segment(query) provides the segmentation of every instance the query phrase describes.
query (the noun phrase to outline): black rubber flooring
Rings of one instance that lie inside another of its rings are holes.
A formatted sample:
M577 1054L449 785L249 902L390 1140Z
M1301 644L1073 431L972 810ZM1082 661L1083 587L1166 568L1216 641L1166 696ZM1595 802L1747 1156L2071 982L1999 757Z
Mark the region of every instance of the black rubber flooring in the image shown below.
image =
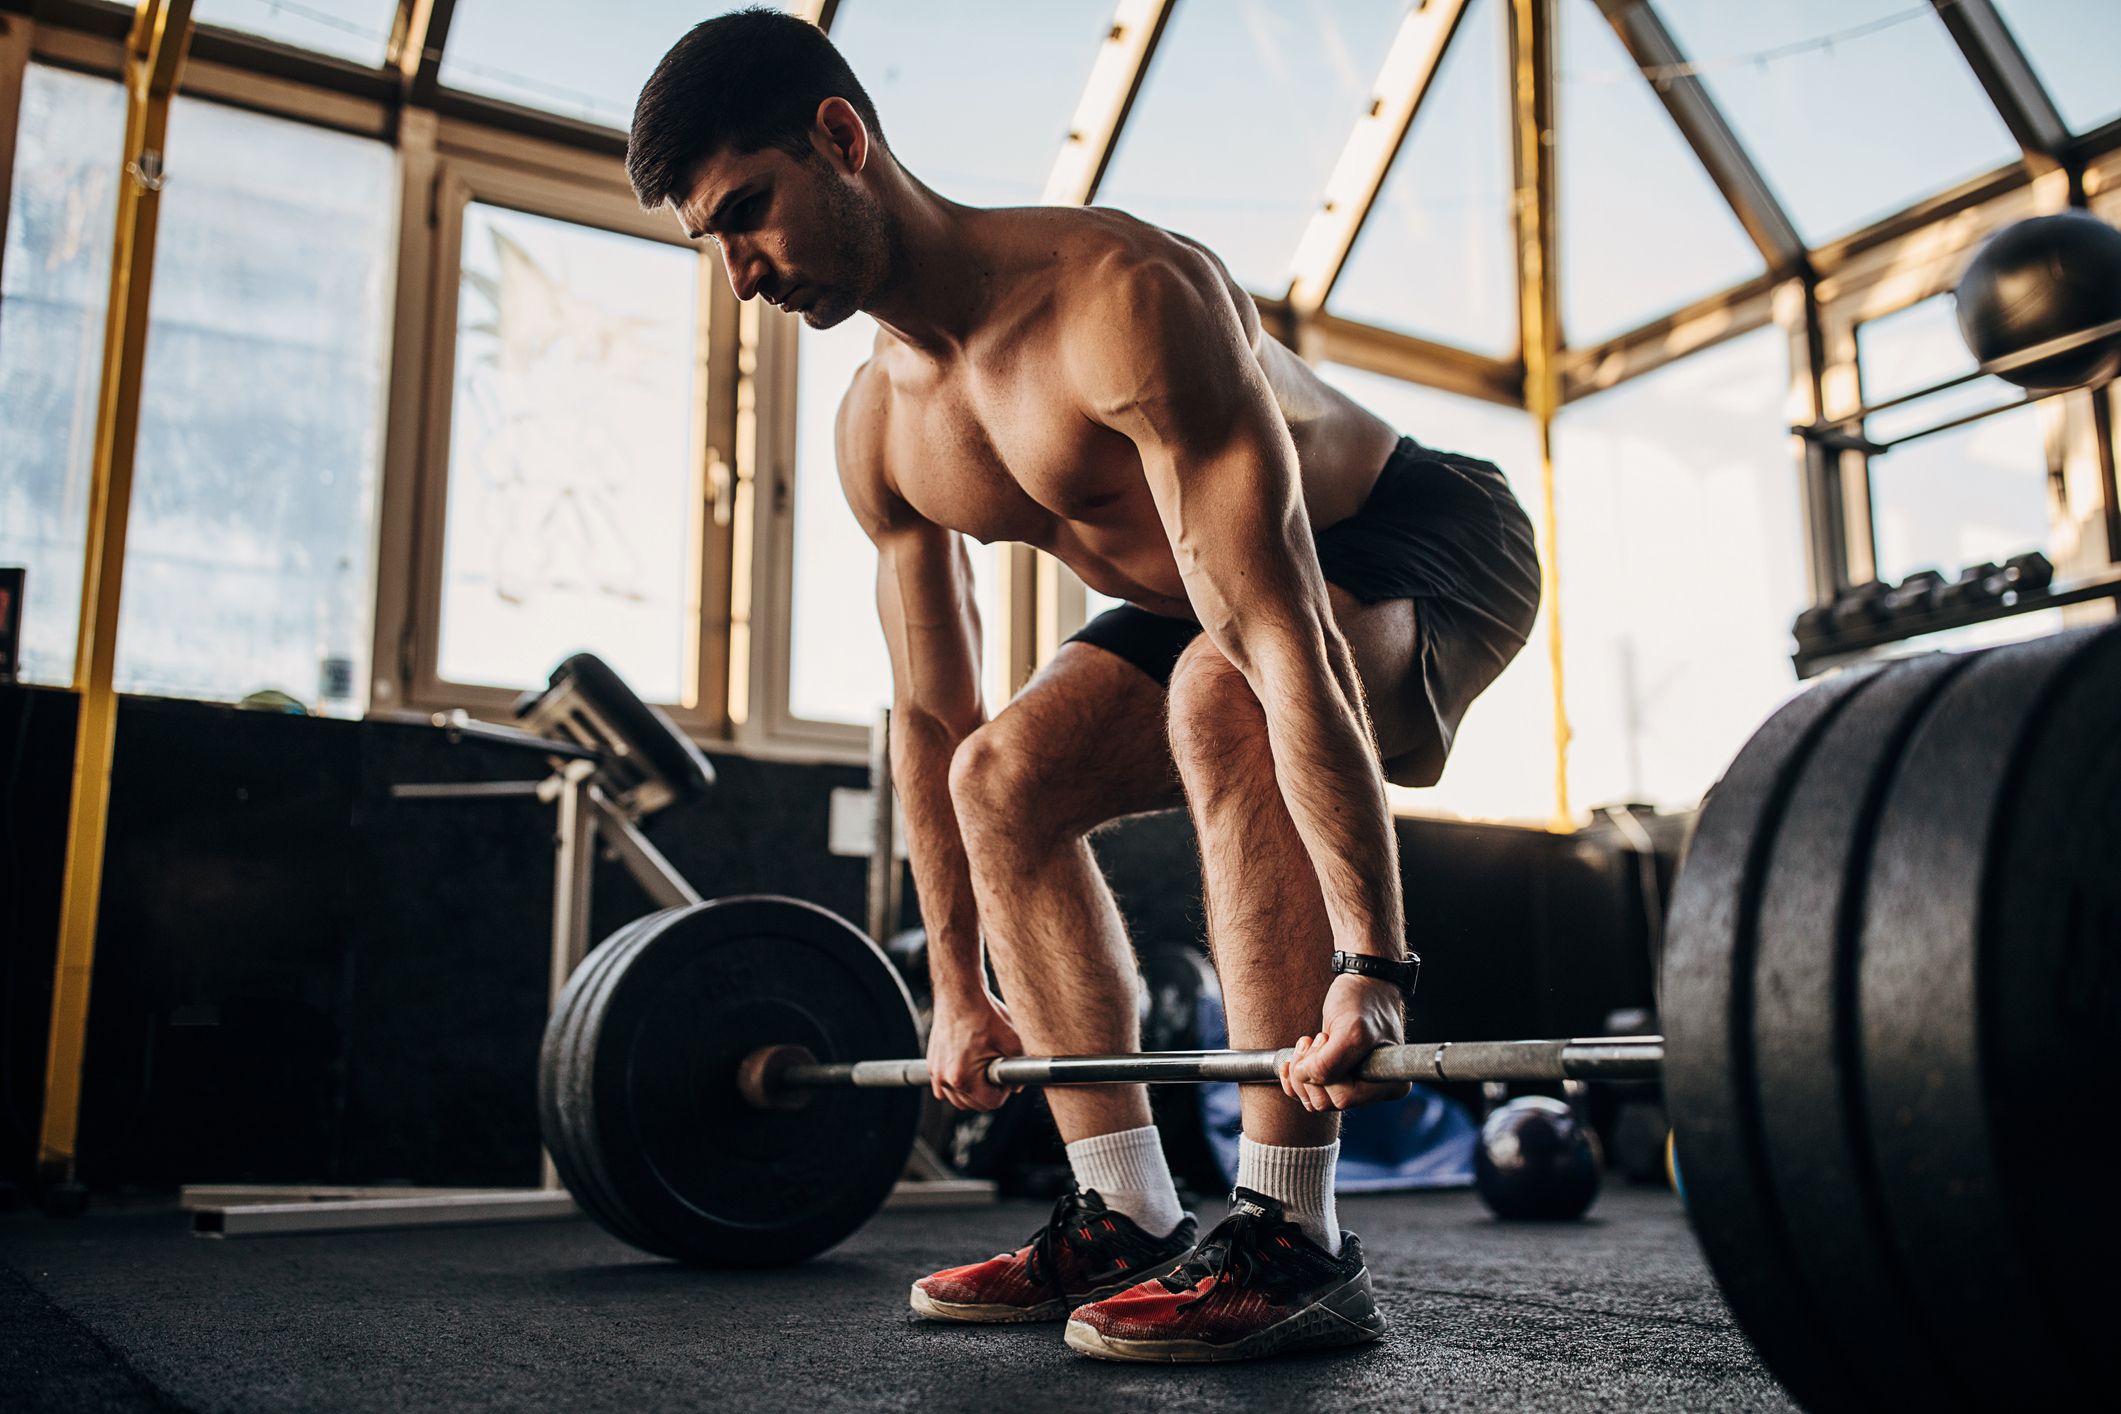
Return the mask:
M1608 1188L1586 1222L1557 1227L1500 1225L1467 1192L1344 1198L1342 1224L1362 1234L1391 1330L1377 1346L1253 1365L1168 1368L1101 1364L1067 1350L1055 1325L973 1329L922 1322L906 1309L906 1284L924 1271L1012 1247L1044 1217L1044 1205L1013 1203L973 1211L887 1211L835 1252L802 1267L756 1274L700 1273L645 1257L585 1221L327 1236L201 1240L174 1209L100 1211L66 1224L23 1213L0 1220L0 1410L373 1410L646 1411L650 1410L1131 1411L1601 1410L1781 1410L1793 1407L1756 1361L1724 1309L1672 1196L1659 1190Z

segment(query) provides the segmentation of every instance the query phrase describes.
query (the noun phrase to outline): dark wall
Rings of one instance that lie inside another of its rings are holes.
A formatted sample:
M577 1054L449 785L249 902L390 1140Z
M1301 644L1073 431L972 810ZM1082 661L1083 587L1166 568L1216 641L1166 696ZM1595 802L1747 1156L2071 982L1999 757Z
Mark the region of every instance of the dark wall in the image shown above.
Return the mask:
M1610 827L1600 826L1571 835L1507 826L1407 818L1397 822L1411 948L1425 960L1420 990L1408 1022L1411 1039L1500 1039L1509 1037L1600 1033L1609 1011L1651 1004L1650 926L1658 889L1646 890L1637 858ZM1205 940L1197 850L1183 811L1118 821L1093 838L1096 851L1137 943L1155 937ZM1679 844L1669 824L1660 830L1661 862L1654 865L1668 890Z
M95 964L79 1147L80 1176L100 1187L215 1181L527 1183L536 1179L535 1060L545 1009L552 885L552 810L531 800L396 801L392 783L534 779L545 774L540 755L419 725L282 717L193 702L127 698L121 704L102 918ZM1406 819L1399 826L1412 943L1427 963L1410 1031L1419 1038L1595 1033L1610 1009L1649 1001L1649 910L1638 863L1614 837ZM34 1168L75 712L70 693L0 686L0 973L2 1177L26 1179ZM716 791L652 818L645 832L702 893L777 892L812 900L860 922L866 864L826 849L830 791L866 785L865 769L716 756ZM1184 813L1119 821L1094 842L1138 943L1203 941L1197 851ZM616 862L598 865L592 937L605 936L652 905Z
M553 810L532 800L402 801L390 797L392 783L534 779L544 774L541 756L416 725L297 718L191 702L126 698L121 702L103 902L94 972L78 1153L82 1179L97 1186L238 1180L503 1184L535 1181L538 1149L533 1086L549 968ZM66 692L0 687L5 836L0 838L5 1117L3 1177L26 1179L33 1168L62 868L75 703ZM717 757L717 791L650 819L644 832L703 893L783 892L860 919L866 865L826 852L830 791L866 783L864 769ZM619 864L597 866L593 939L653 906Z

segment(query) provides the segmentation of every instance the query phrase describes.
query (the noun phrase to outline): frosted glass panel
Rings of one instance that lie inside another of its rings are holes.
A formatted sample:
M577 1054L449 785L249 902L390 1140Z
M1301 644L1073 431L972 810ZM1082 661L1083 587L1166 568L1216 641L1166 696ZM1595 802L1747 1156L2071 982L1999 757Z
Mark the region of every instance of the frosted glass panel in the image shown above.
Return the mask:
M555 662L578 649L597 652L648 701L677 702L696 622L688 606L700 575L688 549L702 507L696 478L695 328L702 260L686 249L475 203L464 214L441 626L440 673L448 681L518 687L541 683Z
M1255 292L1278 296L1288 289L1289 262L1348 135L1370 101L1371 87L1407 5L1403 0L1218 0L1176 6L1096 200L1201 241L1219 253L1237 279Z
M0 562L27 567L20 650L23 681L67 684L73 671L118 170L115 155L122 145L125 93L114 82L32 64L25 71L0 296L0 556Z
M1622 801L1693 807L1766 715L1794 686L1789 625L1807 598L1798 461L1784 414L1788 372L1786 335L1771 326L1564 408L1555 425L1558 537L1566 700L1574 738L1569 757L1570 800L1576 812Z
M162 201L117 666L121 690L230 699L267 687L338 714L357 714L365 703L370 649L375 491L379 471L396 225L396 163L384 144L180 97L171 109L168 186Z
M384 63L397 0L249 0L198 0L193 9L194 23L233 29L295 47L309 49L374 67Z
M1332 312L1499 358L1513 354L1519 343L1504 45L1506 6L1494 0L1471 0L1329 300Z

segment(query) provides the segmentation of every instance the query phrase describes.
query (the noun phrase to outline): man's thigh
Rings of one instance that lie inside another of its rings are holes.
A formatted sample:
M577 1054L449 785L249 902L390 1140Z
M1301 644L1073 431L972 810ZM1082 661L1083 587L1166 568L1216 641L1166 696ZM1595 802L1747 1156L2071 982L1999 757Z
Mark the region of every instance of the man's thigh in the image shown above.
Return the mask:
M1166 733L1166 689L1147 672L1104 648L1071 641L1061 647L993 720L1011 749L1029 758L1051 806L1063 809L1078 828L1086 829L1120 816L1176 806L1184 800Z
M1436 712L1429 699L1422 671L1419 609L1414 599L1392 599L1366 604L1338 585L1327 583L1332 614L1353 655L1382 759L1389 761L1433 743L1438 733Z

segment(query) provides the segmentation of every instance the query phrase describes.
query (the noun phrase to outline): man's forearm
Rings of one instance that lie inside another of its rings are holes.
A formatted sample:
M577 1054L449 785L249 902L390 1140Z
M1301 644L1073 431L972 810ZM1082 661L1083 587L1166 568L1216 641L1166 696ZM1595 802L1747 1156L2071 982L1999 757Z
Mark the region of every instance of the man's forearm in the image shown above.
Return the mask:
M912 871L927 932L931 990L938 1002L977 999L984 989L976 906L963 842L949 792L950 764L957 748L969 731L901 703L893 712L892 772L905 822Z
M1370 725L1362 708L1359 679L1344 643L1329 639L1325 654L1290 652L1267 656L1253 685L1265 713L1277 781L1296 828L1317 873L1336 946L1346 950L1400 957L1405 949L1405 917L1394 830Z

